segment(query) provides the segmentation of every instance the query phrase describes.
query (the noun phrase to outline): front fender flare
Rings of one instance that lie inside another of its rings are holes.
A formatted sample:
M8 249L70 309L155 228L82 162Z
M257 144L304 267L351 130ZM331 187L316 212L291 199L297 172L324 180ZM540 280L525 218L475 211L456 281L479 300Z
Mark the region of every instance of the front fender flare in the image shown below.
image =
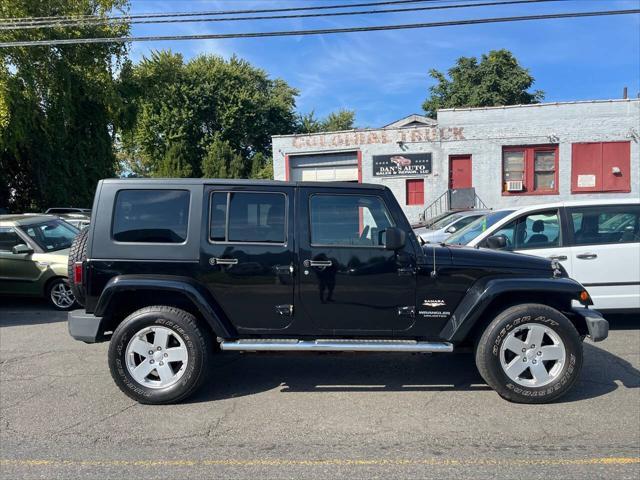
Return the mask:
M542 293L547 292L556 296L565 296L569 302L574 299L578 299L584 288L581 284L570 278L532 278L495 278L481 279L470 288L441 331L439 336L444 340L454 343L463 341L490 304L499 296L504 294L529 292Z
M96 306L95 316L104 316L108 313L119 293L144 290L153 291L175 292L184 295L197 309L219 338L234 338L236 335L233 328L216 311L214 307L216 303L206 288L192 278L179 276L163 275L120 275L111 278L104 288ZM157 304L163 304L160 297Z

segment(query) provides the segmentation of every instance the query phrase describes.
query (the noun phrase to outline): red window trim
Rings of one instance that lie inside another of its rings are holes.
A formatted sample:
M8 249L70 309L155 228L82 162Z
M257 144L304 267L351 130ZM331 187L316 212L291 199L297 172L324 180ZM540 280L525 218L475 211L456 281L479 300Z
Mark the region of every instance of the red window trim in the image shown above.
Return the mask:
M539 144L537 145L529 145L503 146L502 150L501 167L501 184L502 196L519 196L542 195L559 195L559 144ZM524 187L524 191L520 192L507 192L504 180L504 152L524 151L525 155L524 176L523 183ZM554 189L550 190L534 190L535 175L534 168L535 164L534 160L536 151L554 151L555 155L554 174Z
M406 205L424 205L424 179L407 179L405 184L406 192ZM417 191L410 190L410 185L420 185L421 188ZM411 199L412 193L414 196L419 193L421 197L419 200Z

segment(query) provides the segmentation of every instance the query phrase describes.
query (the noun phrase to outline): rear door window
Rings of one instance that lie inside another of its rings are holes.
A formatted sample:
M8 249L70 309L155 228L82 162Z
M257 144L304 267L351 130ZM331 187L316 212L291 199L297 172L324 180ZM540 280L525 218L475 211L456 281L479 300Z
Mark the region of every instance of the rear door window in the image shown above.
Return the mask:
M617 206L607 206L577 207L569 209L571 227L573 231L573 245L587 245L606 244L629 243L640 242L640 205L621 205Z
M112 236L114 240L121 242L152 243L182 243L186 241L188 228L190 196L189 191L179 190L159 190L146 189L142 190L120 190L116 197L112 231Z
M210 240L214 242L247 243L267 243L282 244L286 243L286 198L284 194L277 192L215 192L211 195L210 206Z

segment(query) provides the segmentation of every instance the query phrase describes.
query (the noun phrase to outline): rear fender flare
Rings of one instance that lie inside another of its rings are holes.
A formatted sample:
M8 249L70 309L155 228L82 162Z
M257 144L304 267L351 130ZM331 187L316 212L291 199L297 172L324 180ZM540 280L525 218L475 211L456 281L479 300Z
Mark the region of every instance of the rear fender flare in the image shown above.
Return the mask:
M583 286L574 280L567 278L517 278L495 278L481 279L470 288L441 331L439 336L444 340L455 343L463 341L494 300L503 294L534 292L538 294L547 292L556 296L566 297L570 306L572 300L579 298L579 293L585 290Z
M94 315L99 316L104 316L110 312L120 292L143 291L175 292L184 295L196 308L202 317L209 324L216 336L223 338L232 338L236 336L234 328L213 309L217 304L206 288L196 281L188 277L156 275L120 275L112 278L106 285L98 301ZM160 295L157 303L162 305L162 299Z

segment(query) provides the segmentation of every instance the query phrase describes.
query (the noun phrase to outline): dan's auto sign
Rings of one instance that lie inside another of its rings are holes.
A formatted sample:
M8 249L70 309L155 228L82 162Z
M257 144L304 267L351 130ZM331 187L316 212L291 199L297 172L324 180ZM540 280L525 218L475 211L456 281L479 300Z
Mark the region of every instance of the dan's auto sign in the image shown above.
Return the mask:
M405 154L383 155L373 156L373 175L379 177L425 175L431 173L432 167L432 157L431 153L423 153L421 154Z

